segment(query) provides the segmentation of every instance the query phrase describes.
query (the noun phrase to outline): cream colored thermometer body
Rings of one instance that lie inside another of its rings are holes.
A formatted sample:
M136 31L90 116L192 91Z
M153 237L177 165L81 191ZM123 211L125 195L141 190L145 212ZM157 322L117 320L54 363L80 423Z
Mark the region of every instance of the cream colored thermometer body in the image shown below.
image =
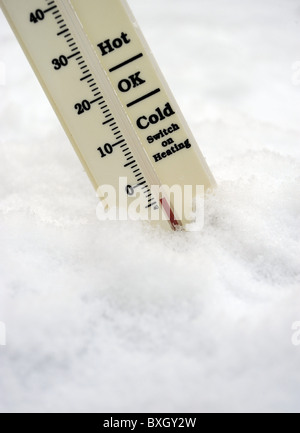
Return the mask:
M101 190L102 185L111 185L120 195L127 194L129 206L139 195L145 213L150 210L153 220L164 210L169 216L169 221L161 223L174 229L191 221L185 215L187 207L192 214L193 204L191 200L184 212L181 205L167 193L156 193L154 186L162 187L163 192L177 184L181 187L203 185L206 190L214 186L214 179L147 45L126 3L120 0L0 0L1 7L18 39L95 188ZM127 178L127 185L120 186L120 178Z

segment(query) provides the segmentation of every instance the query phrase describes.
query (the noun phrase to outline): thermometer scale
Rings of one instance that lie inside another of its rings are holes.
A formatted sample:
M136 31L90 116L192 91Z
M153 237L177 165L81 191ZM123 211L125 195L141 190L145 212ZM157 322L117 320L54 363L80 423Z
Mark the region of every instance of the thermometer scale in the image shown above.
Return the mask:
M105 207L112 207L105 191L105 185L111 186L116 192L116 206L122 206L124 201L128 209L139 196L139 212L150 220L159 221L164 226L175 230L192 222L198 185L208 190L215 186L214 179L178 106L161 73L126 2L122 0L0 0L1 7L22 47L87 173ZM175 185L183 191L189 186L191 194L178 202L170 192ZM125 185L119 179L126 179Z

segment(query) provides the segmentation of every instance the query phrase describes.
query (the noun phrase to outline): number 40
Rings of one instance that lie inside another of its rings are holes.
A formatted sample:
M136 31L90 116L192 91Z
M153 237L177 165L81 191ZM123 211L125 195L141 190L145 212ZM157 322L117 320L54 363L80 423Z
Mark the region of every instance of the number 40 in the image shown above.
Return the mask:
M35 23L35 24L39 22L39 21L43 21L45 17L45 15L43 11L39 9L36 10L36 11L30 14L30 22Z

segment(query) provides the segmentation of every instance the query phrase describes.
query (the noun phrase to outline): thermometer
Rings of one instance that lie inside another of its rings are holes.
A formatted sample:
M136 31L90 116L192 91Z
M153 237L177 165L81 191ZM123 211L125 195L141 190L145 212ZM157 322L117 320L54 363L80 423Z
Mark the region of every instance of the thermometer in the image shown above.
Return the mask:
M135 209L143 218L158 222L168 229L183 228L193 221L197 195L200 187L206 191L215 187L215 181L181 112L126 2L121 0L0 0L1 7L56 113L82 164L104 205L105 209L122 207L128 209ZM116 193L110 196L108 186ZM183 194L178 201L178 191Z

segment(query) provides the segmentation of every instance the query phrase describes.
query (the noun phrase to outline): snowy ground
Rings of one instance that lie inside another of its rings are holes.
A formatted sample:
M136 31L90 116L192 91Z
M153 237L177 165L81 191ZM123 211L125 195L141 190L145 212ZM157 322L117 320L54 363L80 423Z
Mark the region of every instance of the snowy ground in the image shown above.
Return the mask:
M0 19L0 105L1 125L0 148L0 319L7 325L7 347L0 347L0 411L298 411L300 398L300 348L292 345L292 324L300 319L300 221L300 89L295 62L300 61L300 0L154 0L150 1L130 0L131 5L218 181L219 188L206 204L206 228L202 233L161 234L133 224L99 223L95 214L97 200L87 178L2 15Z

